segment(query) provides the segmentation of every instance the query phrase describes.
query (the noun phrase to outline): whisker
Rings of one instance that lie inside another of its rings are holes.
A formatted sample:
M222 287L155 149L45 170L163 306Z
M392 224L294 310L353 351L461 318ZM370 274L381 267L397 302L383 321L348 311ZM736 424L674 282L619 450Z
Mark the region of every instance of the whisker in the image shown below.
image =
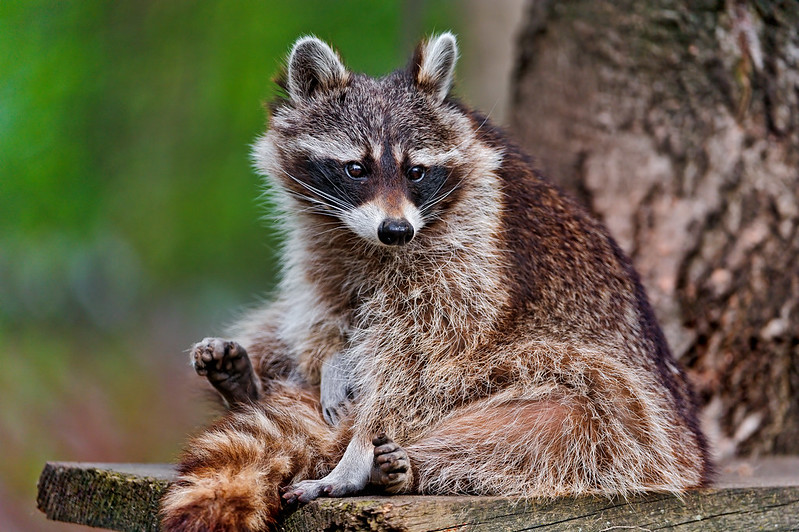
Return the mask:
M452 187L445 193L436 198L427 205L425 207L426 210L428 210L445 199L450 195L456 190L458 189L461 182Z
M289 196L294 198L311 204L307 209L315 209L319 213L333 216L336 212L343 213L347 211L335 205L332 205L312 196L305 195L289 190L287 192ZM326 209L319 209L319 207L323 207ZM335 212L329 212L329 210L333 210Z
M335 181L329 176L325 173L324 177L340 195L341 201L348 204L349 206L354 208L354 205L350 201L346 199L347 195L345 191L339 187Z
M329 204L317 199L316 201L323 204L337 209L343 213L353 208L353 205L346 201L331 195L308 184L297 178L283 169L284 174L301 186L306 189L327 201Z
M341 213L345 213L346 209L334 204L332 204L315 197L298 193L294 191L288 191L289 196L301 201L309 203L316 207L323 207L329 211L334 211L332 212L327 212L327 214Z
M423 215L427 215L433 207L441 202L445 199L461 186L463 182L463 177L458 182L445 193L437 195L435 195L429 200L423 203L419 208ZM440 188L435 192L438 193L446 181L445 179ZM447 176L447 181L451 175L451 171L449 176Z
M429 199L420 205L419 209L422 211L432 202L433 202L439 193L443 188L450 176L451 172L446 179L442 180L438 186Z

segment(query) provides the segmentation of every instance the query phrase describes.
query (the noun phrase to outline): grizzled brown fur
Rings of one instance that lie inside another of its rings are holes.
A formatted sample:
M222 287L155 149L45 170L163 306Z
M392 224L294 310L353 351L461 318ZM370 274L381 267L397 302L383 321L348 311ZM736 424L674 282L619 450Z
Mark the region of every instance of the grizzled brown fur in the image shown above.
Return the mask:
M623 495L650 490L677 492L708 483L711 470L706 442L698 428L691 390L670 353L634 269L603 227L535 171L530 160L482 117L448 96L458 49L453 35L446 33L419 45L409 68L377 80L347 71L334 51L314 37L300 38L291 52L285 84L287 97L273 104L269 131L255 144L256 165L269 179L286 234L283 275L277 300L240 323L233 342L207 338L192 351L198 372L206 375L233 407L227 416L189 443L179 466L179 476L162 503L164 530L262 530L274 523L282 505L370 490L440 494L468 493L530 497L588 494ZM247 349L254 373L240 356Z

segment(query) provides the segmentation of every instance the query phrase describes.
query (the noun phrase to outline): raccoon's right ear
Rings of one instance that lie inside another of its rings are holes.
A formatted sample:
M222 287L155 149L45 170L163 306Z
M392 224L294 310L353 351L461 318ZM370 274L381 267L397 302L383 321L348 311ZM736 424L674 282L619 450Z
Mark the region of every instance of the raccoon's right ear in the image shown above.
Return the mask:
M410 72L414 82L419 89L429 93L439 102L445 99L452 85L455 66L458 55L458 49L455 35L450 32L446 32L432 37L428 40L419 44L414 53L410 67Z
M306 36L296 40L288 59L287 86L289 95L294 103L299 103L310 98L316 91L323 91L346 84L349 75L337 53L328 44L313 36Z

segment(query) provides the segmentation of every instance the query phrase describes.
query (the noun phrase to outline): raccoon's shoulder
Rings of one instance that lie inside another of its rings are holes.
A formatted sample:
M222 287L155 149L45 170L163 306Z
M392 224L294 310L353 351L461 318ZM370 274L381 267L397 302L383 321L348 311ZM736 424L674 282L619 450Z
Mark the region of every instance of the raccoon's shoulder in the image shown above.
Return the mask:
M563 302L574 300L573 309L582 307L586 312L606 311L604 301L616 301L620 307L629 303L636 288L636 277L629 260L612 238L602 223L574 198L545 176L536 166L535 159L524 151L499 128L493 125L481 114L459 104L461 110L470 117L481 142L502 152L502 161L496 171L497 181L501 189L501 228L499 232L500 247L507 250L508 268L515 306L523 308L535 302L536 306L552 306L552 310L563 307Z

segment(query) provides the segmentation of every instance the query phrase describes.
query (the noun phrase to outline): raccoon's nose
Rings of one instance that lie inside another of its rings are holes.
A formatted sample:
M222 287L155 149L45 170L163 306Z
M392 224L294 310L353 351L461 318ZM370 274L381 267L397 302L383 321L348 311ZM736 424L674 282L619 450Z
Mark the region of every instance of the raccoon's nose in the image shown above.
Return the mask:
M387 219L382 222L378 228L378 237L381 242L387 245L403 245L409 242L414 237L414 230L412 225L405 219Z

